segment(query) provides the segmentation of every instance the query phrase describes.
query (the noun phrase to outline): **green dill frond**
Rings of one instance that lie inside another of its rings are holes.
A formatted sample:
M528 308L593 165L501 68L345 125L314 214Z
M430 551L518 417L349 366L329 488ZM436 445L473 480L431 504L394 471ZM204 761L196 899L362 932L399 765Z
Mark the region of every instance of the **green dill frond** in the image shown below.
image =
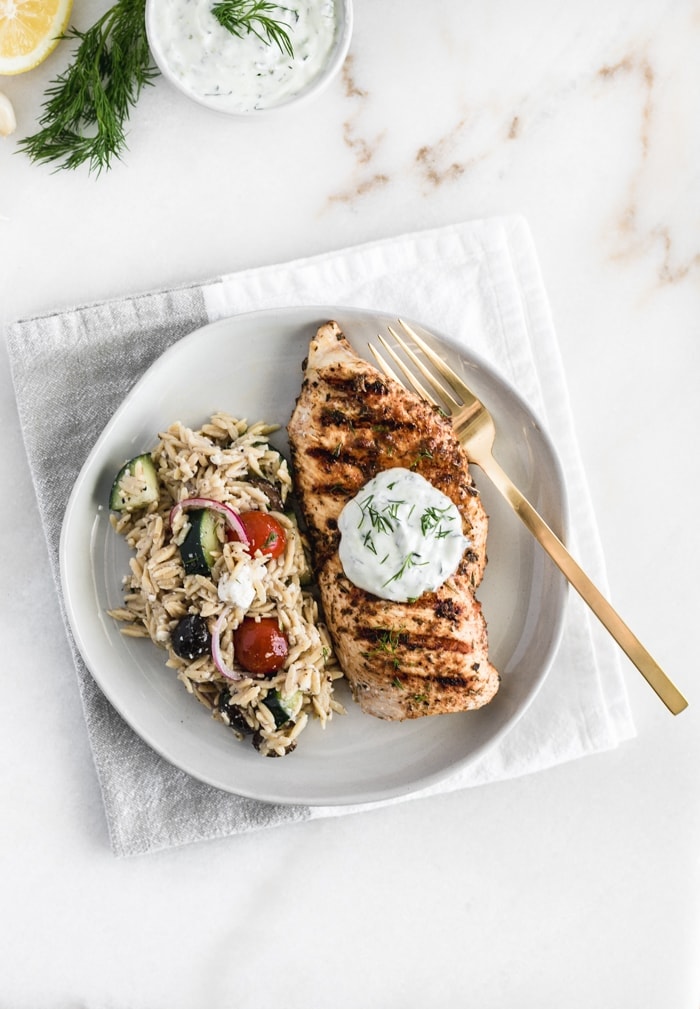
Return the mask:
M421 532L425 536L432 532L439 538L443 538L450 533L448 530L444 530L441 526L441 521L452 522L455 518L446 514L450 509L448 505L443 508L439 508L435 506L428 507L421 515Z
M426 566L429 562L420 560L420 554L414 552L407 554L398 570L388 579L383 583L383 587L403 577L410 568L417 566Z
M251 33L266 44L275 44L292 59L294 55L293 47L287 31L290 25L269 15L278 10L288 11L288 9L264 0L220 0L212 5L212 13L222 26L239 38L243 38L245 34Z
M145 29L145 0L119 0L86 32L71 28L64 37L78 42L72 62L66 70L51 82L47 89L38 131L20 141L17 147L37 163L57 162L57 169L74 169L87 162L89 171L97 174L110 167L114 158L119 159L126 147L125 126L143 88L160 73L152 62Z

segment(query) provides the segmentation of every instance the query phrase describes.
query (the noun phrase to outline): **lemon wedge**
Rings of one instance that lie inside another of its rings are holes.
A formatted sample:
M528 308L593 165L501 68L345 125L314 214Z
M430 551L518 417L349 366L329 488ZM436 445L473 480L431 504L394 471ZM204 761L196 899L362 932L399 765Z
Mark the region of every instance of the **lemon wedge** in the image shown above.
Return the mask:
M22 73L35 67L47 57L56 46L69 21L73 0L0 0L0 75L12 75Z

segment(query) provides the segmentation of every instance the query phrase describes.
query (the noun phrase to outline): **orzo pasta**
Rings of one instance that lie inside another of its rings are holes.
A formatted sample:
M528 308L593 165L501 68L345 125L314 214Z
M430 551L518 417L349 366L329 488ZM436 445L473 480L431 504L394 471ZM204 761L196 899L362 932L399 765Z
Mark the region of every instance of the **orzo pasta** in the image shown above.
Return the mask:
M187 690L240 737L248 737L263 756L280 756L294 749L311 716L324 725L344 708L333 698L333 681L342 676L308 582L309 572L304 540L290 506L292 487L286 461L267 439L276 428L261 422L253 425L218 412L196 431L177 422L161 435L155 449L127 463L116 478L110 501L112 527L126 539L134 552L124 582L124 605L109 612L123 624L122 634L150 639L167 652L166 665L175 671Z

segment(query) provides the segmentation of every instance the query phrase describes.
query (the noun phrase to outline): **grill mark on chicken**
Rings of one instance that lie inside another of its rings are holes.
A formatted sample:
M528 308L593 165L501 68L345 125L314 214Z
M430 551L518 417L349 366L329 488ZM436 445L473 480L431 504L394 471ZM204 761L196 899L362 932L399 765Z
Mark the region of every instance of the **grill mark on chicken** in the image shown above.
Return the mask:
M450 636L433 634L415 634L407 635L399 633L400 640L392 651L397 656L403 650L410 652L418 650L427 650L439 652L459 652L463 654L468 654L474 651L474 642L461 640ZM377 629L369 628L361 628L357 631L359 639L375 642L381 639L373 632Z
M381 423L377 423L374 417L361 412L347 413L335 407L328 407L320 411L320 420L328 429L337 428L355 430L368 430L375 434L382 434L399 431L409 431L415 428L415 424L410 420L404 420L388 417L384 418Z
M310 346L301 392L288 428L297 489L312 544L314 565L326 618L340 662L357 701L365 711L383 718L401 719L475 708L487 703L497 691L499 676L488 660L486 627L474 592L484 572L487 521L462 448L443 414L356 356L334 322L320 328ZM407 604L388 602L358 588L346 576L339 561L337 519L344 506L377 471L399 466L418 472L456 503L463 520L463 531L472 540L455 574L436 591Z
M359 373L348 378L337 374L329 374L323 377L327 386L339 393L347 395L354 395L366 393L383 396L387 394L389 390L385 380L376 373L374 378Z
M363 474L371 462L379 453L377 446L373 444L362 446L370 459L363 461L358 461L350 451L344 451L340 442L333 450L322 447L315 447L308 450L308 455L317 459L329 471L337 465L356 466Z

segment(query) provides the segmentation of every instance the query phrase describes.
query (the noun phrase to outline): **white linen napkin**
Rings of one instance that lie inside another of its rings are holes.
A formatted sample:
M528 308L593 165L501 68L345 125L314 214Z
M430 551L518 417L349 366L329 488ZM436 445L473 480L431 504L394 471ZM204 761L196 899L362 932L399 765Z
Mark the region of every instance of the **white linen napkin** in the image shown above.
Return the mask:
M59 593L57 537L70 490L88 453L107 420L133 383L168 345L207 322L240 313L267 308L321 304L363 308L419 319L426 327L449 333L492 364L526 399L556 445L566 480L570 505L570 545L595 582L605 591L606 576L598 533L573 428L564 374L543 284L528 227L521 218L497 218L434 229L283 264L234 273L199 285L93 305L11 324L8 345L22 428ZM117 855L129 855L288 822L348 813L410 798L404 797L366 806L312 807L268 804L224 793L201 783L169 765L134 735L104 698L82 662L69 630L84 710L102 792L112 847ZM409 796L415 798L528 774L585 755L607 751L635 734L616 646L576 595L570 593L562 643L543 688L516 727L478 761L440 783Z

